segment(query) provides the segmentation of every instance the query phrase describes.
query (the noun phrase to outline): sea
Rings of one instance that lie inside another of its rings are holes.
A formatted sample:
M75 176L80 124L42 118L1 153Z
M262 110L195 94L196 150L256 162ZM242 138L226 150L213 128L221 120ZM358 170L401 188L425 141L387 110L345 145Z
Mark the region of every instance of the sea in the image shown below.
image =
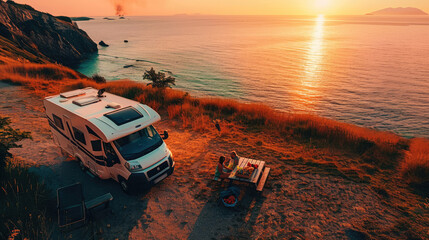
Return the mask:
M393 132L405 137L429 137L429 16L421 16L241 16L176 15L172 16L136 16L123 19L97 17L93 20L76 22L95 42L104 41L109 47L99 47L99 52L93 55L76 67L78 71L89 76L97 73L110 81L129 79L139 82L145 82L142 77L145 71L152 67L176 78L176 88L186 91L195 96L217 96L237 99L244 102L264 103L279 111L314 114L340 121L380 130Z

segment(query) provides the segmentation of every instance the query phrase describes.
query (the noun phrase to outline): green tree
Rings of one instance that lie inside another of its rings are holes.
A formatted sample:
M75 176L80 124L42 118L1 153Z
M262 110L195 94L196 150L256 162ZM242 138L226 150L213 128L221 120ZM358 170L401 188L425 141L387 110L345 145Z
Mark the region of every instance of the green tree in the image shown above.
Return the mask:
M146 70L143 76L143 79L146 80L152 81L153 82L146 84L148 85L152 85L153 87L162 88L170 87L171 89L171 85L175 85L175 78L171 76L166 77L166 74L162 72L155 73L157 72L152 68L150 70Z
M16 148L23 147L20 145L16 143L27 138L31 138L30 132L25 132L18 130L13 129L10 125L11 121L8 117L1 117L0 115L0 175L1 176L5 175L3 174L4 168L6 164L6 158L12 156L9 152L10 147L11 148Z

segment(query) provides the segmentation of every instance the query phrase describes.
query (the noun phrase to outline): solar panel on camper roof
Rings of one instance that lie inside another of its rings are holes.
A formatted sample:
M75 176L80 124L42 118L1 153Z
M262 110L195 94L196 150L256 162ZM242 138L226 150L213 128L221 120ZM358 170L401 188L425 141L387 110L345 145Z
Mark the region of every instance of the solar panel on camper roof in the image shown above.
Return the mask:
M63 98L69 98L78 96L85 95L85 92L80 89L71 91L63 93L62 93L59 95Z
M115 124L119 126L138 119L143 117L143 115L134 108L133 107L130 107L122 109L109 113L103 115L105 116L115 123Z
M77 99L79 100L74 100L73 103L79 106L84 106L94 103L101 101L98 97L86 97L88 98Z

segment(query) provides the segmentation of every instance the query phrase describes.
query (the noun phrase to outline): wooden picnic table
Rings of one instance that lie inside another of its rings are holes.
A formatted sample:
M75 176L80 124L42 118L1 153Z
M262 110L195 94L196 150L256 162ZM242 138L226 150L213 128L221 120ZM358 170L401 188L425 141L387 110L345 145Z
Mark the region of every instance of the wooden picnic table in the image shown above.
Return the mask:
M234 169L229 176L228 179L238 181L254 184L258 191L262 191L263 188L265 183L266 179L268 176L270 169L265 167L265 161L258 160L246 158L244 157L239 157L239 163ZM236 176L236 174L238 167L240 167L244 168L249 163L258 165L258 168L254 170L252 174L249 178L245 178ZM261 179L261 174L263 174L262 178Z

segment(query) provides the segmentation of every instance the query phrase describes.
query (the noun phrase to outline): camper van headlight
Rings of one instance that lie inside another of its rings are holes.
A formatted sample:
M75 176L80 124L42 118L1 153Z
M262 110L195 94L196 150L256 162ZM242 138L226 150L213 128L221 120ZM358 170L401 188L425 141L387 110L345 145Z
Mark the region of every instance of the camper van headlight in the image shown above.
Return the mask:
M168 159L170 166L173 166L173 156L171 153L168 158Z
M126 168L130 171L138 171L142 169L142 166L139 164L131 164L127 162L128 163L125 163Z

